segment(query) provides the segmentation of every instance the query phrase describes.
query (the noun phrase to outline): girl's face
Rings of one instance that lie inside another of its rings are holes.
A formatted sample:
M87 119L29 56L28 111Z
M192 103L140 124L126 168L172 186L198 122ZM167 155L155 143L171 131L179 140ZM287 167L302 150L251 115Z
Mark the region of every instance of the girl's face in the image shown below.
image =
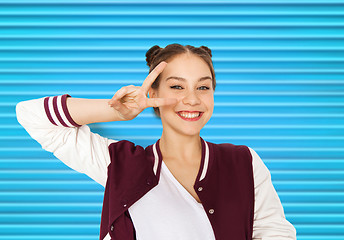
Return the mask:
M151 97L167 98L175 98L179 101L174 105L171 105L159 107L161 120L162 122L164 131L174 131L186 135L199 135L200 131L210 118L213 112L214 104L214 90L212 84L212 79L211 72L206 62L201 58L193 54L183 54L173 57L160 75L160 83L158 89L151 89L150 94Z

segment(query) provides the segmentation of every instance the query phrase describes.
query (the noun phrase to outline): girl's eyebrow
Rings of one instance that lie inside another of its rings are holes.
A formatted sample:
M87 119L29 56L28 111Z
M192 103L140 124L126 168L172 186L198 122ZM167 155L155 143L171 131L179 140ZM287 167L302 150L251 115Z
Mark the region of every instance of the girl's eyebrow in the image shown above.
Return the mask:
M171 76L167 78L166 77L166 81L171 80L169 79L174 79L182 81L186 81L186 79L181 77ZM204 76L206 77L202 77L197 81L212 80L212 77L208 76Z

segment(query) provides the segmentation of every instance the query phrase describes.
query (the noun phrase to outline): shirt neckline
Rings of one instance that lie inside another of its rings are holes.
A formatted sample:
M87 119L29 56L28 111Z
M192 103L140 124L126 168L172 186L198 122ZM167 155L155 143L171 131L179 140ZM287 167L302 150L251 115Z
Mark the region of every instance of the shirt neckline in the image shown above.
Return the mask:
M163 170L171 180L179 189L182 189L183 193L189 197L187 198L192 198L190 199L199 205L202 205L202 201L200 204L186 189L175 177L169 169L163 160L162 161L162 168Z
M210 157L209 159L209 149L208 145L202 137L200 137L201 141L202 152L201 161L197 176L194 183L193 187L197 194L197 188L198 186L200 181L202 181L205 177L208 170ZM153 145L153 152L155 157L154 170L154 171L159 182L163 160L159 145L160 139ZM181 185L169 170L165 164L165 166L168 171L172 176L172 180L176 181L178 185L183 188L192 199L199 204L201 204Z

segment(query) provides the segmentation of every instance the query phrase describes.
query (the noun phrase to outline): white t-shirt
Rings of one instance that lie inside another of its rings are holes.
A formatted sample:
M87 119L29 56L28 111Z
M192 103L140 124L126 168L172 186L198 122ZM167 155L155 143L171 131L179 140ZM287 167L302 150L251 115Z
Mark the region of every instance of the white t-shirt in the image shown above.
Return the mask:
M136 230L136 235L138 240L162 239L165 240L187 240L191 239L204 240L215 240L213 230L202 204L197 202L195 198L182 186L169 170L163 160L162 162L160 177L158 185L151 190L129 208L129 212Z

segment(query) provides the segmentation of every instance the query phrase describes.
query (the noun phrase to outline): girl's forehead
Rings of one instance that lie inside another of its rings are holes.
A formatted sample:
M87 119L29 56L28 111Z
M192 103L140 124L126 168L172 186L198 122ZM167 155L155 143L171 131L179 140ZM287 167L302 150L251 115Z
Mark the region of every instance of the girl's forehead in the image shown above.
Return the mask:
M185 54L184 55L178 56L170 60L161 74L161 77L164 79L171 77L177 77L186 79L195 78L200 78L208 76L212 77L211 76L211 72L208 65L207 64L203 59L197 56L189 55L189 56Z
M201 57L194 54L181 54L173 57L169 60L166 62L171 65L179 65L183 66L186 64L205 64L206 66L206 63Z

